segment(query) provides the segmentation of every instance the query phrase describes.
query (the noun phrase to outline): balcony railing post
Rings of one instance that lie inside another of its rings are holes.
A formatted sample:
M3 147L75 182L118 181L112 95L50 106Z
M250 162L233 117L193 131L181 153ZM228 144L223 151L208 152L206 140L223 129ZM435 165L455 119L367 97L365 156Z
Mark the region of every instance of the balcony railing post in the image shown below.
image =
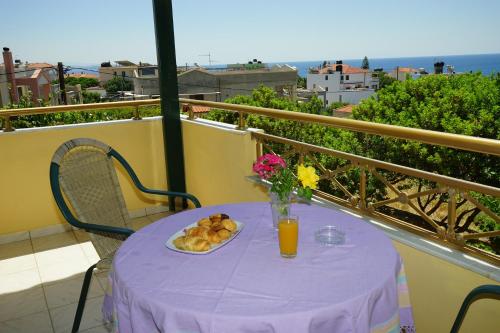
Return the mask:
M455 234L456 212L456 193L455 189L450 188L448 192L449 196L448 203L448 215L447 232L447 237L451 239L455 239Z
M362 166L360 168L360 195L359 208L364 210L367 208L366 203L366 173L365 168L366 167Z
M140 116L139 110L139 106L136 106L134 111L134 115L133 120L141 120L142 118Z
M245 115L243 112L238 112L239 116L238 124L237 129L240 130L245 130L247 129Z
M8 116L6 116L2 119L4 119L3 124L4 126L3 131L6 132L11 132L15 130L12 126L11 123L10 117Z
M188 119L190 120L194 120L195 117L194 116L193 106L190 104L187 105L188 115Z

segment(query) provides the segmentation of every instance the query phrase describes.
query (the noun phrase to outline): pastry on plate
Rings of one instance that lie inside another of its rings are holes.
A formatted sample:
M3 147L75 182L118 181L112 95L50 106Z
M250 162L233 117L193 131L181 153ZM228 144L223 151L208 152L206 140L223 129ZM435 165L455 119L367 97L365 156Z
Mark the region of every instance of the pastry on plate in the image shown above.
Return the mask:
M235 232L237 230L237 226L235 222L233 220L229 219L225 219L221 221L221 223L225 229L229 230L231 232Z
M209 219L213 222L211 223L220 222L224 219L228 219L230 217L226 214L222 213L216 213L218 214L214 214L210 215Z
M192 251L197 252L201 252L208 251L210 248L210 243L206 240L200 237L195 236L191 237L187 236L185 237L184 238L184 250Z

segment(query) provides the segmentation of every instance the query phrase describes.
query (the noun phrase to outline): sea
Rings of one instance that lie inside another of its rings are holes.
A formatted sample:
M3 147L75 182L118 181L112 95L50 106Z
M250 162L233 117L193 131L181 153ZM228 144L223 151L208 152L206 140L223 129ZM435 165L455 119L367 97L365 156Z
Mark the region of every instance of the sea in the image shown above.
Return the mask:
M409 57L395 58L368 58L371 69L381 68L388 73L397 67L409 67L418 69L422 68L431 74L433 71L433 66L435 62L445 62L445 71L447 65L453 66L456 73L475 72L480 72L485 75L488 75L500 72L500 53L498 54L458 55L440 56ZM310 67L317 67L325 61L329 61L333 63L337 60L341 60L345 63L353 66L360 67L363 59L333 59L323 58L325 59L310 61L291 61L269 62L268 65L281 64L287 64L291 66L296 67L300 76L305 77ZM70 72L75 73L97 73L100 65L67 65L72 68ZM226 68L226 64L214 64L206 68L219 69Z

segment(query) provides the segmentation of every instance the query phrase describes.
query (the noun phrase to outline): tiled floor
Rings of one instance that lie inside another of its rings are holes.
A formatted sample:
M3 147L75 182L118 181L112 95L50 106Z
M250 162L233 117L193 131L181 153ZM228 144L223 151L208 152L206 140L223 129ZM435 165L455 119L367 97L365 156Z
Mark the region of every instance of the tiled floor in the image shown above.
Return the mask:
M83 280L83 276L88 267L97 262L99 258L87 235L84 231L72 231L58 234L0 245L0 333L20 332L27 333L33 332L40 333L49 333L70 332L72 325ZM81 325L80 332L104 333L111 331L104 324L102 320L101 309L106 280L106 272L96 272L90 288ZM132 228L136 230L163 217L169 213L161 213L132 220Z

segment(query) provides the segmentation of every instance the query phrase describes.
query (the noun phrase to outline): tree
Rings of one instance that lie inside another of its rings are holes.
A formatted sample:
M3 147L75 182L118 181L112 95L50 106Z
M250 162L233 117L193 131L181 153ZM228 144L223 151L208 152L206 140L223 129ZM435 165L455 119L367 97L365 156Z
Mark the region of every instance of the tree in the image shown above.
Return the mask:
M361 68L364 69L369 69L369 62L367 56L365 56L362 62Z
M74 86L78 84L80 84L82 89L85 89L91 87L98 86L99 84L98 80L93 78L77 77L66 77L64 80L66 85L70 85Z
M104 87L106 89L107 93L115 93L119 91L129 91L133 90L133 83L121 77L117 76L107 81Z
M395 78L391 77L384 72L378 72L379 82L379 89L389 86L396 81L397 81Z
M307 79L305 77L297 76L297 88L306 88L307 84Z
M487 77L478 73L447 76L441 75L431 75L422 77L416 80L408 80L391 84L378 91L377 98L364 99L359 106L353 110L353 119L452 133L495 139L500 139L500 85L495 77ZM357 139L362 142L368 156L373 158L470 181L500 187L500 158L492 155L475 153L411 141L359 134ZM458 204L456 232L470 231L474 224L483 224L486 218L482 216L479 209L468 204L463 198ZM448 194L433 194L418 200L419 207L428 214L437 213L447 200ZM500 204L495 204L499 199L477 195L479 201L500 213ZM405 183L414 185L420 190L432 188L437 184L408 178ZM444 218L437 222L445 225Z
M100 94L93 92L83 91L82 93L83 99L83 103L86 104L93 103L97 103L101 102L101 98Z

